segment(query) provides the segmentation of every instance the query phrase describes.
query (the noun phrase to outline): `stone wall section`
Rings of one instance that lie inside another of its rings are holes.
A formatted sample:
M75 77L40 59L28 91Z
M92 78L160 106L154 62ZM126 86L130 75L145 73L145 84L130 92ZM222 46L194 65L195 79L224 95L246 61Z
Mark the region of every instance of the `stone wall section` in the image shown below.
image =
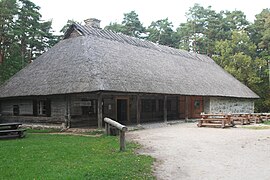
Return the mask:
M216 97L212 97L211 96L209 106L210 104L210 108L209 112L212 113L253 113L254 111L254 100L250 99L231 98Z

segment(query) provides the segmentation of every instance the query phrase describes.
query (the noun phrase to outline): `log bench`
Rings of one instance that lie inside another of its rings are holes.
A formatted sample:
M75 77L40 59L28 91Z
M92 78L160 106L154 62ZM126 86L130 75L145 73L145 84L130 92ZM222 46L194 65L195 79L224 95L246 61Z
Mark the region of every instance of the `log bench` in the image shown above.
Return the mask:
M233 113L235 114L231 114L231 120L232 120L234 124L243 125L251 124L250 123L250 114L244 113Z
M261 113L260 118L262 122L266 121L270 121L270 113Z
M19 129L19 126L23 124L20 123L2 123L4 124L0 124L0 139L13 138L17 138L17 137L21 138L25 137L25 133L26 129Z
M263 122L262 121L261 117L261 113L251 113L250 116L250 122L254 123L255 124Z
M231 115L229 114L207 114L201 113L201 119L198 120L198 122L197 126L200 127L218 127L222 128L235 126L232 120L231 119Z
M15 137L13 138L17 137L21 138L25 137L25 133L26 129L12 129L10 130L0 130L0 138L2 139L7 138L11 138Z

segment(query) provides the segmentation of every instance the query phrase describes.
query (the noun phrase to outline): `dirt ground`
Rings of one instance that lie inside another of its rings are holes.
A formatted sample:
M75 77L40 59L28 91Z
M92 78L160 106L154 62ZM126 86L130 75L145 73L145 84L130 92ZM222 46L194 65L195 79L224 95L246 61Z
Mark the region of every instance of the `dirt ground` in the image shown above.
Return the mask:
M158 179L208 179L223 179L252 180L256 179L265 180L270 180L270 129L262 130L258 130L239 128L220 129L218 128L198 128L195 123L184 123L165 127L128 132L127 134L127 138L138 142L144 146L139 153L147 154L155 157L157 161L154 165L155 173Z

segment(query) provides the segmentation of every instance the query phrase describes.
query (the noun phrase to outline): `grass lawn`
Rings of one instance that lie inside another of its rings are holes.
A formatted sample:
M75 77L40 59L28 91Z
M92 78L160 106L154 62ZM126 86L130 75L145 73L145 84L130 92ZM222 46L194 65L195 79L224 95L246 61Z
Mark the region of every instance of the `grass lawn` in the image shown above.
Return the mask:
M155 179L152 175L151 166L153 162L153 158L142 155L138 155L134 152L139 146L133 143L127 143L127 152L119 152L119 142L117 137L108 137L104 136L98 137L88 137L67 135L37 134L28 133L26 137L27 138L11 140L0 140L0 179L83 179Z

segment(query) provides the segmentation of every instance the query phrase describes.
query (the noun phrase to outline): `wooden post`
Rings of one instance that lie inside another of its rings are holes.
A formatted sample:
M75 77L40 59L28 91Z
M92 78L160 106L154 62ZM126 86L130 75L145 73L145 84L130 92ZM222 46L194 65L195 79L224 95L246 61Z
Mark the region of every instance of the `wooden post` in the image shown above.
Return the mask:
M164 117L164 122L167 123L167 95L164 95L164 101L163 105Z
M247 116L248 122L250 125L251 121L251 115L249 114Z
M71 100L68 94L66 97L66 118L67 116L66 121L66 125L65 123L66 128L70 128L71 126L71 111L70 113L71 109L70 111L71 107Z
M120 130L120 151L125 151L126 144L125 143L125 131Z
M98 102L97 107L98 105L97 109L98 123L98 128L100 128L101 130L102 126L102 94L100 94L102 93L98 94Z
M188 122L189 106L188 99L188 96L185 96L185 122Z
M125 143L125 132L128 130L127 127L111 119L105 117L104 119L105 125L105 127L107 127L106 130L106 132L108 128L109 134L108 132L109 136L111 134L110 131L110 126L112 126L116 128L116 129L120 131L120 151L124 151L125 149L126 144ZM107 126L106 125L107 123Z
M108 130L108 123L105 123L105 135L109 135Z
M229 125L233 127L234 126L234 122L231 114L229 114L227 115L228 125Z
M140 119L141 113L140 115L141 111L141 102L140 97L141 96L137 95L136 104L136 116L137 114L136 120L137 118L137 122L138 126L140 123Z

